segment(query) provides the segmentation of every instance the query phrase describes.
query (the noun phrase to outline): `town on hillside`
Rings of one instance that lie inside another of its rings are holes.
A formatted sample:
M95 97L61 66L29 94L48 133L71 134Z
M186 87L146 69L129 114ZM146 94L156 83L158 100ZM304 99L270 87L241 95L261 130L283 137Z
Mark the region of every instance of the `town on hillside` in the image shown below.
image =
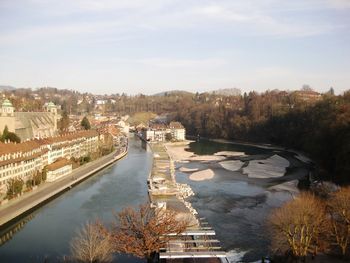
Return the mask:
M83 116L66 115L62 113L61 106L50 102L44 103L41 111L18 111L13 105L10 99L4 98L0 103L0 134L1 138L0 145L0 203L4 204L10 200L35 189L39 185L56 181L71 175L76 168L110 154L118 155L121 151L126 151L129 128L123 117L117 116L90 118Z

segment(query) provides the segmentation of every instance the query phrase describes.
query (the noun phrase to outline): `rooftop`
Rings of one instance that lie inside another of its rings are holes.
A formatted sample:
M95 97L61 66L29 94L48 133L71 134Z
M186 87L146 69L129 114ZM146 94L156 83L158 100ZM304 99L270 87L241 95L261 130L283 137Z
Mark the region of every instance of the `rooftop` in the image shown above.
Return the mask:
M70 161L64 158L60 158L53 163L47 166L46 167L48 171L54 171L65 166L73 164Z
M9 101L11 100L5 99L2 104L2 107L13 107L12 103Z

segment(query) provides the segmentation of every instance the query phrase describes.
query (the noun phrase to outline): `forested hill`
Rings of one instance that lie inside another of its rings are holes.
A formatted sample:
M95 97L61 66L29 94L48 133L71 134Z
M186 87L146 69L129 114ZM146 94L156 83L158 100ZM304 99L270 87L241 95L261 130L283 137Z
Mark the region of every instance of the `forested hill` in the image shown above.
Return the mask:
M320 168L320 175L324 178L331 179L339 183L350 183L350 91L341 96L324 95L318 101L312 102L290 97L267 92L260 95L252 93L243 97L231 98L232 102L228 104L221 104L214 106L210 104L187 101L179 102L176 118L184 124L190 134L211 137L269 143L277 144L306 152L314 159Z
M111 113L130 114L147 111L159 114L170 113L171 118L181 121L186 128L188 134L208 137L269 143L277 144L306 152L315 160L321 169L323 177L331 177L335 182L350 183L350 91L340 96L334 96L332 90L326 94L321 95L310 90L292 92L278 91L268 91L259 94L254 92L240 96L226 96L213 93L192 94L184 92L166 93L161 96L147 96L143 95L131 96L124 94L100 95L84 94L74 91L50 88L35 89L19 89L3 92L6 97L10 97L13 104L17 110L33 111L42 109L43 103L51 99L54 103L62 105L62 110L72 114L80 114L84 115L94 113L97 108L101 111L101 107L96 107L98 100L105 100L102 110L105 114Z

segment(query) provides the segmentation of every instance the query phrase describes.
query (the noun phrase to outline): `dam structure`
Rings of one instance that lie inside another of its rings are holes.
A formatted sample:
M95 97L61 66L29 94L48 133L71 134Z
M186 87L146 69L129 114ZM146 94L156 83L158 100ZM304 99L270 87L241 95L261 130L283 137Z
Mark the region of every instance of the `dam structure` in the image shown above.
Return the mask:
M200 218L197 212L186 199L194 194L191 188L186 184L180 184L175 181L175 167L174 162L169 155L163 143L149 143L153 153L153 165L148 178L148 192L152 207L163 209L168 209L174 211L178 216L182 216L190 222L186 230L180 234L172 236L165 247L160 250L159 257L161 262L173 262L171 261L181 262L181 259L187 259L191 258L197 262L199 258L203 260L217 258L217 262L221 262L220 258L226 259L226 252L221 249L220 241L215 238L216 233L204 218Z

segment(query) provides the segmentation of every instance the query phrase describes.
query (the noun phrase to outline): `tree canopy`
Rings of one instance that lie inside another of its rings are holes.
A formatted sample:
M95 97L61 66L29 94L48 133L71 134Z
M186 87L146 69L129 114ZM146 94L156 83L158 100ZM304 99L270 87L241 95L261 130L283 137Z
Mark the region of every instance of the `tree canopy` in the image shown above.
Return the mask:
M15 133L11 132L9 132L8 128L6 125L1 136L0 137L0 141L3 142L7 141L8 139L11 143L12 142L20 143L21 140L20 139Z
M92 129L91 128L91 126L89 121L87 117L86 116L82 119L81 124L81 126L86 130Z

